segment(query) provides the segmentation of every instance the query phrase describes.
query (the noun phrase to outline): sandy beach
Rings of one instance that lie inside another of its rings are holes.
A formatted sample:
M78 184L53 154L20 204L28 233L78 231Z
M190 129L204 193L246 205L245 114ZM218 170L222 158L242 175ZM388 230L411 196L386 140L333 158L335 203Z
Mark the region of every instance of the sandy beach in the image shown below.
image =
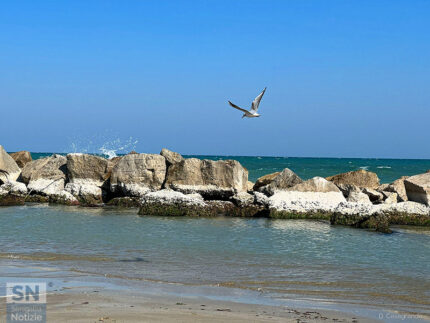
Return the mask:
M365 318L351 314L333 311L305 309L298 309L276 306L269 306L210 300L205 298L161 297L151 295L135 294L129 292L114 290L87 288L80 288L75 290L71 289L47 294L47 322L54 322L353 322L376 322L376 320ZM5 318L5 305L3 302L0 306L0 317Z

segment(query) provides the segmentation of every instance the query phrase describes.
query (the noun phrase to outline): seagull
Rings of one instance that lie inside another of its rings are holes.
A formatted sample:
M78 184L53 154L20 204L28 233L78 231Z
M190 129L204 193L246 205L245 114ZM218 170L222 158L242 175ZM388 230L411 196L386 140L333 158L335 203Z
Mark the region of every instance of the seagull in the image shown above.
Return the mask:
M252 103L251 109L249 111L239 107L239 106L236 105L229 101L228 102L232 107L244 112L242 118L248 117L249 118L259 117L261 115L257 112L261 100L266 90L266 88L264 88L264 90L256 97Z

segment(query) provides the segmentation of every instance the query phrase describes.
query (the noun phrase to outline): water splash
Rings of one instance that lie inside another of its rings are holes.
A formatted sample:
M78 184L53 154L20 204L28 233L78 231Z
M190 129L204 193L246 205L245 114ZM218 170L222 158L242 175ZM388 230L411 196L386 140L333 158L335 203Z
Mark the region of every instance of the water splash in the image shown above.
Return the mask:
M120 139L116 139L112 141L104 143L99 149L102 155L103 155L109 159L111 159L118 156L117 154L127 153L135 149L136 145L137 145L138 141L131 137L124 142L123 143Z
M136 145L138 144L138 140L132 137L126 139L122 139L117 136L108 135L104 134L106 135L93 136L89 139L85 138L75 137L70 140L69 148L64 151L64 153L81 153L96 154L101 155L109 159L116 157L121 154L126 154L135 149ZM110 137L116 139L106 139Z

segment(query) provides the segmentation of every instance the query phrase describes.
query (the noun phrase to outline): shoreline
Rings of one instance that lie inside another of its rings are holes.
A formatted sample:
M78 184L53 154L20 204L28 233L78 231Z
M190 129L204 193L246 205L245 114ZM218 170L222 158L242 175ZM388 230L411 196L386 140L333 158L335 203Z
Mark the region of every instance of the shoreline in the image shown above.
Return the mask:
M324 321L347 322L365 322L390 321L394 318L406 322L420 322L430 319L430 316L406 312L396 312L388 309L354 304L290 299L279 300L262 296L258 293L234 288L207 286L186 287L179 284L157 283L149 283L145 289L141 286L123 285L124 280L107 278L87 279L91 276L79 276L72 278L66 274L64 278L46 279L36 275L37 279L26 276L25 280L41 281L49 282L47 294L47 313L48 321L63 322L71 321L76 322L179 322L226 322L243 322L247 321L260 322L319 322ZM0 317L5 315L5 302L0 302ZM23 280L22 277L8 277L15 281ZM3 293L0 298L5 298Z
M81 322L93 322L105 317L104 322L141 322L142 318L149 322L174 322L178 315L185 322L191 321L204 322L222 322L226 320L234 322L244 322L250 320L254 322L307 322L336 321L351 323L385 321L419 322L430 321L430 313L423 308L397 305L397 311L394 306L359 302L351 300L340 301L319 298L315 294L312 300L302 296L295 298L278 298L272 295L267 295L262 291L220 285L188 284L99 275L92 273L63 269L50 263L29 265L21 260L21 265L2 265L3 271L0 278L0 299L4 298L4 287L7 282L14 281L43 282L47 283L48 320L58 322L66 321ZM0 317L5 314L5 302L0 302Z

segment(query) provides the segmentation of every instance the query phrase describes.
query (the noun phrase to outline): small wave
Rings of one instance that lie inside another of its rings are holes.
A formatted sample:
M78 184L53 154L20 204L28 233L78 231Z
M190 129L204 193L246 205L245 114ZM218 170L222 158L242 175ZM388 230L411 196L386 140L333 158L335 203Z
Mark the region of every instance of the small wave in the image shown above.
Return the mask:
M377 168L382 169L391 169L391 167L389 166L377 166Z
M371 166L362 166L358 168L365 170L369 170L367 169Z

